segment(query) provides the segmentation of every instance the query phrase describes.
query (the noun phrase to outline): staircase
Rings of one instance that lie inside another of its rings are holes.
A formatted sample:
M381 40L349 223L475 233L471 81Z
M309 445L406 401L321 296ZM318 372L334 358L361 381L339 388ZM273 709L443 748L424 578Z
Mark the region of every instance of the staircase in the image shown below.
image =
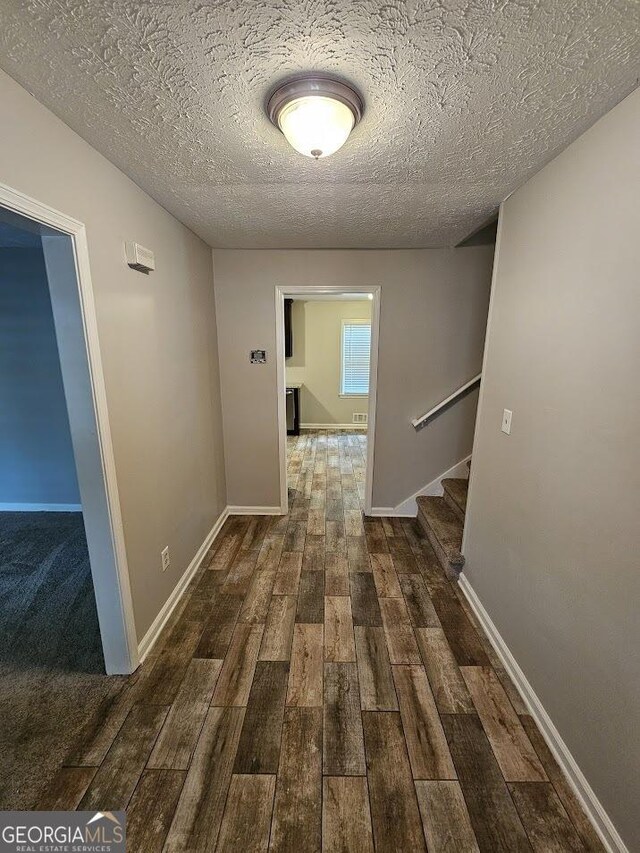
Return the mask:
M426 533L446 574L453 580L457 580L465 561L461 553L462 537L467 502L468 480L461 478L451 478L442 480L444 492L442 497L420 496L416 499L418 506L418 519Z

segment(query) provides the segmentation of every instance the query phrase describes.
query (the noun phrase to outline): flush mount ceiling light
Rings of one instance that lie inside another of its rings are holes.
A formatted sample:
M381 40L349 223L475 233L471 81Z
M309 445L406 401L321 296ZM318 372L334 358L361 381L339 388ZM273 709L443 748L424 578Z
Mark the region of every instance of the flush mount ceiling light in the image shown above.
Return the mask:
M302 154L317 159L331 155L341 148L362 116L363 108L362 98L354 88L340 81L328 77L309 76L287 82L279 86L270 97L266 107L269 118L282 132L293 148Z

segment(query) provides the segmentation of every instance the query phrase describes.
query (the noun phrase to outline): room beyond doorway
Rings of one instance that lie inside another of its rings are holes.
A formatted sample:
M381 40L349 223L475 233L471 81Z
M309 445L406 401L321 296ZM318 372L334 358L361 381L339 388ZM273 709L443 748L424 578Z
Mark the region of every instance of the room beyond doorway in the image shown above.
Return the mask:
M280 442L280 511L285 515L291 504L288 477L289 464L288 452L298 445L290 439L312 431L319 433L321 447L326 447L330 436L333 447L338 447L332 434L343 432L356 442L362 461L358 468L360 479L357 502L352 509L367 513L371 509L373 452L375 421L380 287L307 287L298 289L276 287L276 324L278 419ZM304 483L305 493L311 490L312 483Z
M288 298L285 302L285 374L287 390L299 390L299 425L301 429L366 429L368 417L372 303L366 294L360 299L325 300L298 298ZM287 393L287 403L292 395Z

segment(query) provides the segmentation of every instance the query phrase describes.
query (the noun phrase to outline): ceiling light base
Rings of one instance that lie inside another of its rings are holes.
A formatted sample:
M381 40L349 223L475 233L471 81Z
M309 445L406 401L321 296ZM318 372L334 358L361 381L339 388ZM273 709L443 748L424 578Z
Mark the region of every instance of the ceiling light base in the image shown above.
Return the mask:
M353 128L361 119L363 112L363 101L358 92L346 83L329 77L312 75L290 80L279 85L267 100L266 111L271 122L280 129L295 150L316 160L334 153L344 144Z
M275 126L279 128L278 116L284 106L292 100L311 95L323 96L337 100L346 105L354 114L354 126L361 120L364 109L363 101L360 95L353 87L339 80L324 76L306 76L287 81L279 85L272 93L268 99L266 109L269 119Z

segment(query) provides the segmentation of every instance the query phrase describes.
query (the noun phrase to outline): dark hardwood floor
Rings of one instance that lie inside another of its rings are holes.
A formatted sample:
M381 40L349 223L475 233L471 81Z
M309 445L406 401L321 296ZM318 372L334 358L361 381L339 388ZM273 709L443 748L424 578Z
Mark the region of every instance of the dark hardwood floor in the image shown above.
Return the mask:
M447 580L418 524L412 519L364 519L362 514L366 437L361 434L321 432L289 439L290 513L285 517L232 517L227 522L149 660L91 718L37 807L127 810L129 851L341 851L489 853L528 851L602 851L602 846L458 589Z

